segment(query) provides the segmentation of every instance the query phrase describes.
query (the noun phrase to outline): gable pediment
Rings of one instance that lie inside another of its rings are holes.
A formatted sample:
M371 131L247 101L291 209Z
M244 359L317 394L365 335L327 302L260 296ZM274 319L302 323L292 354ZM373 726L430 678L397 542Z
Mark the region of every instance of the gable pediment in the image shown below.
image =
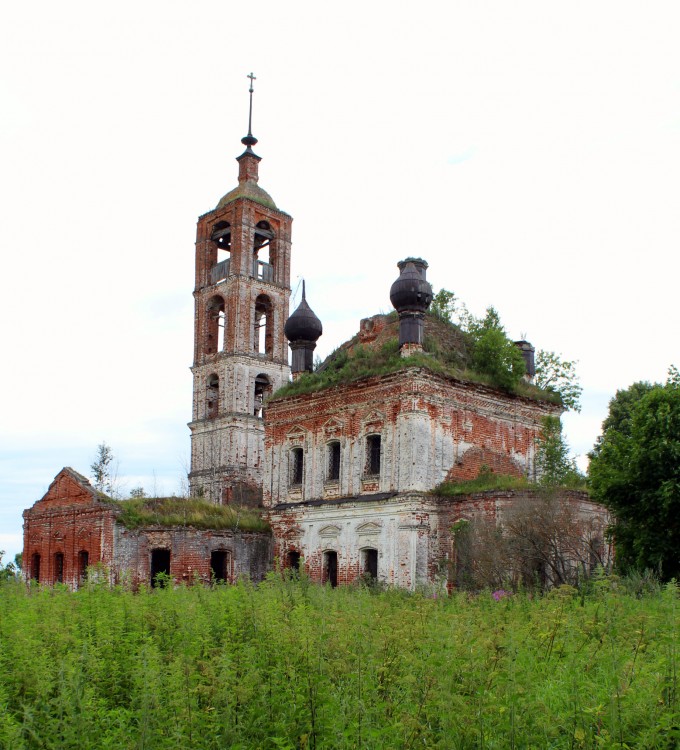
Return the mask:
M326 436L331 437L336 437L341 435L343 431L344 426L344 422L334 417L332 417L325 423L323 428Z
M296 525L287 529L282 533L278 535L287 538L299 538L304 534L304 530L300 525Z
M56 476L50 485L47 492L35 505L60 507L76 505L80 506L93 505L100 501L104 496L93 487L87 478L70 468L65 466Z
M371 535L379 533L381 530L381 525L374 522L366 522L358 527L356 531L360 535Z
M296 425L287 433L287 437L288 441L294 445L299 445L304 443L307 433L305 429L298 425Z
M363 420L364 430L368 432L376 431L376 432L381 430L385 419L385 414L377 410L372 410Z
M341 533L341 529L338 525L331 524L320 529L319 534L321 537L328 538L332 538L336 537Z

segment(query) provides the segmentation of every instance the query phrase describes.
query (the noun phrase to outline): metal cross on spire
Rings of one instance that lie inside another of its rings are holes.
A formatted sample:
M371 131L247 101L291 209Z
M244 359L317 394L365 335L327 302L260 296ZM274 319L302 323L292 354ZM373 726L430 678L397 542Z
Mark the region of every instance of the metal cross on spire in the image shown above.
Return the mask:
M253 87L253 83L256 78L252 72L246 76L250 79L249 95L250 95L249 113L248 132L247 136L243 137L241 141L246 147L246 153L252 153L252 146L255 145L259 140L252 135L252 113Z
M246 76L250 79L249 95L250 94L249 114L249 118L248 135L252 135L252 105L253 95L252 97L254 91L253 87L253 83L256 78L252 72Z

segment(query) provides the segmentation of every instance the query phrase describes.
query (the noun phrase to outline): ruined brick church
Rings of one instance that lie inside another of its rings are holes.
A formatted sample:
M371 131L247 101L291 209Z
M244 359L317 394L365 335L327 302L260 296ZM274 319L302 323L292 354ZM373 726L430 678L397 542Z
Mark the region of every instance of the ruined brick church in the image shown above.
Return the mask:
M257 581L276 565L304 569L314 581L345 585L364 575L394 586L451 585L457 545L452 530L457 522L481 516L496 521L532 491L492 491L450 498L435 493L439 484L476 478L481 470L536 479L535 452L544 417L561 414L561 407L539 394L510 393L464 377L460 371L440 367L429 348L456 354L456 331L426 314L432 297L425 260L410 257L398 263L399 274L389 293L396 313L363 319L358 333L313 373L313 354L323 326L307 302L304 286L300 306L289 316L292 220L259 185L259 158L250 126L238 159L238 185L198 220L196 243L194 344L190 495L220 506L255 509L267 523L260 529L246 529L238 523L209 529L158 519L132 529L125 521L124 504L105 497L74 469L62 469L44 497L24 512L24 571L27 578L77 587L93 564L101 564L113 581L151 582L159 572L181 581L221 579L229 582L244 574ZM607 515L582 492L563 493L562 502L573 505L591 542L603 537ZM361 370L369 352L392 352L390 366ZM529 379L533 373L533 347L520 341ZM333 377L344 366L354 377Z

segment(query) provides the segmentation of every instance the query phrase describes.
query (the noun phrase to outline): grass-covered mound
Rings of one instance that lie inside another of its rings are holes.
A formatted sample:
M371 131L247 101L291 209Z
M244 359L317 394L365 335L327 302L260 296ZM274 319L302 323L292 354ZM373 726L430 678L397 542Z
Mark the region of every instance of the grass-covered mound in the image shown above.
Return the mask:
M501 475L491 472L481 474L477 478L465 481L453 482L443 482L432 490L430 494L446 497L455 497L480 492L497 490L501 491L520 490L530 488L535 489L539 486L525 477L520 477L509 475Z
M557 750L600 750L606 748L677 748L680 743L680 697L678 693L678 592L676 584L628 593L627 580L603 578L588 582L581 591L565 586L542 597L500 591L437 597L394 591L322 587L273 575L263 585L200 586L131 591L90 583L74 594L62 587L27 587L19 582L0 586L0 749L92 750L134 748L146 750L303 749L550 748Z
M170 498L137 498L120 501L114 501L119 511L117 518L118 522L130 529L153 526L178 527L184 526L199 529L238 529L248 531L269 531L269 526L255 509L233 506L216 505L204 499L168 497Z
M550 484L531 481L525 477L497 474L490 471L481 473L478 477L470 480L454 482L443 482L432 490L431 494L444 497L457 497L485 491L506 491L530 489L535 490L571 490L588 491L586 478L576 472L565 481L558 484Z
M374 340L368 343L360 343L358 335L334 351L314 372L305 374L277 391L270 401L320 391L327 388L352 382L368 377L384 375L412 367L419 367L466 382L473 382L497 388L492 376L472 370L471 344L470 337L456 325L430 314L425 317L423 352L409 357L402 357L399 352L399 321L395 313L385 316L387 323ZM560 398L556 393L540 389L521 380L511 388L510 392L530 398L560 404Z

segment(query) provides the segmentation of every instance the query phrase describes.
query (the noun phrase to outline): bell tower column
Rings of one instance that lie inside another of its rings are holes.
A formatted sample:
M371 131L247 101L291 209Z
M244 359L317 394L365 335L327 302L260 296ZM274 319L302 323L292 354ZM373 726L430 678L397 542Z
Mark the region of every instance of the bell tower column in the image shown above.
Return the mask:
M263 402L266 397L291 379L283 325L288 317L290 290L291 217L277 208L271 197L258 185L260 157L251 149L258 141L252 134L252 84L254 77L251 73L249 129L242 142L247 148L237 159L239 166L238 185L221 199L216 208L200 217L197 225L193 383L190 489L193 496L203 496L217 503L260 504L262 491L264 444Z

